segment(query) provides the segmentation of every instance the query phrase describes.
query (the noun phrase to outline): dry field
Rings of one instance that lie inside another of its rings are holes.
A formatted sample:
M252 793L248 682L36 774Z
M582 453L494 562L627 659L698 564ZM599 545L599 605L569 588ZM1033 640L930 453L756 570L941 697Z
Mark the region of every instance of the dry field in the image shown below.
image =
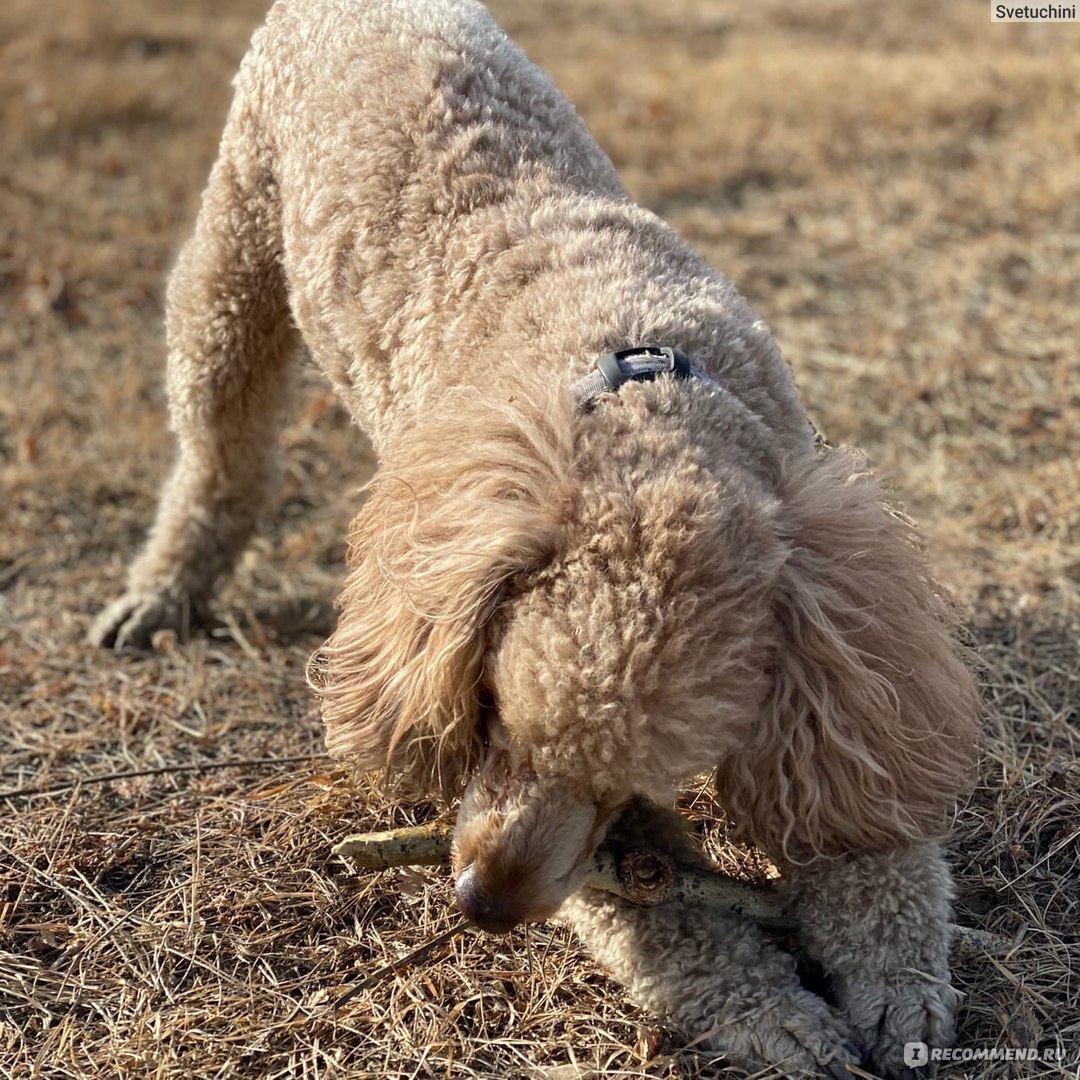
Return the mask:
M91 615L120 589L124 566L143 537L171 451L162 398L162 285L212 161L234 69L265 0L5 0L0 10L0 1077L694 1077L724 1072L632 1006L557 925L497 939L466 931L419 963L375 981L335 1016L333 999L447 927L454 918L445 874L390 871L353 884L332 873L328 849L344 832L431 817L437 807L399 807L349 784L321 754L319 725L302 677L305 657L327 631L342 570L343 534L373 463L365 443L314 376L307 374L286 441L288 477L267 526L222 597L216 631L152 655L106 656L82 644ZM936 571L962 602L985 663L987 738L978 787L954 823L958 921L1003 935L1008 950L958 956L961 1046L1060 1049L1061 1063L968 1064L955 1076L1077 1076L1080 1071L1080 643L1080 26L992 26L983 0L835 0L738 3L734 0L495 0L496 15L573 99L639 200L659 211L732 276L774 328L820 426L833 441L862 444L924 526ZM697 793L689 811L711 851L723 846L707 794Z

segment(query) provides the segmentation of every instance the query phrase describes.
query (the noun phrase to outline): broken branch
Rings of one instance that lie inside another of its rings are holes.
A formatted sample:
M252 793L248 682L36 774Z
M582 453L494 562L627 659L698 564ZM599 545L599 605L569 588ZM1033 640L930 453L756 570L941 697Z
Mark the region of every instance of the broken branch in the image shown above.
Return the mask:
M668 853L652 848L639 848L619 853L601 848L593 856L585 886L613 894L646 907L670 902L700 904L750 919L769 930L790 931L797 929L797 923L774 890L712 871L677 863ZM450 859L452 834L450 829L438 823L348 836L331 850L357 868L370 870L415 865L437 865ZM961 948L977 948L997 955L1011 948L1013 944L987 932L953 925L954 944Z

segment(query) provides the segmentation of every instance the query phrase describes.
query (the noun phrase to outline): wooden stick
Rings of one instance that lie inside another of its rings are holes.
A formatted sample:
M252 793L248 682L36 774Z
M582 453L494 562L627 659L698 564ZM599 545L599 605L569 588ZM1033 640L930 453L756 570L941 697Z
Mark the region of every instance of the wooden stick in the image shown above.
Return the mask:
M616 895L647 907L670 902L702 904L751 919L766 928L781 931L797 931L797 923L773 889L745 882L720 873L677 863L667 852L648 848L633 849L619 854L602 848L593 855L586 886ZM445 825L433 824L348 836L331 850L358 869L380 869L412 865L436 865L450 860L452 832ZM1014 944L987 932L967 927L953 926L954 946L1000 954L1011 948Z
M679 864L667 853L654 849L634 849L616 856L613 852L601 849L593 855L586 885L646 906L670 902L696 902L729 910L780 929L794 929L794 921L784 914L776 896L771 890L734 879L724 875ZM356 868L369 870L414 865L436 865L449 860L452 833L438 823L349 836L332 848L333 854L348 861Z

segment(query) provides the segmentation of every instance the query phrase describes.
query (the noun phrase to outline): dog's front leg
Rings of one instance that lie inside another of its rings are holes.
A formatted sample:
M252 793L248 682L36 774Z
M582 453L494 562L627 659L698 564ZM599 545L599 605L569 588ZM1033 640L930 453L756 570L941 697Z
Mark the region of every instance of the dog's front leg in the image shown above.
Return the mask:
M595 958L625 985L638 1002L658 1015L667 1016L702 1047L747 1065L771 1064L793 1075L851 1076L843 1063L854 1060L846 1024L821 998L800 985L792 958L773 945L757 926L741 918L696 905L677 903L642 908L603 892L583 888L564 904L559 916L569 922ZM604 845L616 849L658 845L684 865L709 865L687 834L685 822L673 809L638 799L630 804L610 830Z
M792 892L804 947L832 976L840 1003L856 1041L878 1073L887 1077L905 1076L904 1044L920 1042L936 1048L951 1045L954 1031L953 1017L958 997L950 985L949 964L952 883L938 846L926 844L888 853L817 860L784 868L784 885Z
M90 632L91 641L108 647L145 646L159 628L183 629L206 603L218 579L229 570L250 537L258 515L277 483L275 443L281 424L287 388L286 366L296 345L279 258L281 243L277 195L245 102L238 97L203 201L194 236L187 242L170 280L168 294L168 392L171 420L180 445L177 461L161 496L157 517L145 547L129 570L126 593L98 616Z
M821 998L801 986L792 959L769 942L757 927L740 918L686 903L639 907L606 893L585 889L570 898L559 914L572 925L593 956L624 984L638 1003L684 1030L699 1048L720 1052L734 1064L752 1068L770 1064L793 1076L830 1076L851 1079L845 1063L858 1060L848 1047L849 1034L844 1022Z

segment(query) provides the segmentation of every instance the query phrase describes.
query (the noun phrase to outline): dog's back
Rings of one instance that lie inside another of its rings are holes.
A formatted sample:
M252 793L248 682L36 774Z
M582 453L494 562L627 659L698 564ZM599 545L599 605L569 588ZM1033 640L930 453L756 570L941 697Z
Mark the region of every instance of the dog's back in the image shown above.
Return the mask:
M244 61L231 123L239 145L262 144L280 208L282 255L294 317L313 353L376 445L382 448L402 406L415 410L452 381L484 378L476 347L503 326L523 289L550 269L573 225L561 208L554 216L563 237L546 236L537 223L551 206L577 200L588 215L600 204L617 204L616 215L641 214L625 196L612 166L548 76L528 61L479 4L446 0L305 3L279 0ZM437 355L470 354L470 366L429 363ZM575 342L557 350L569 356Z
M806 424L793 384L768 332L722 275L712 270L666 224L628 199L609 160L546 73L531 63L477 3L439 0L418 3L279 0L243 65L222 155L249 155L255 145L264 159L253 172L269 205L260 215L277 234L293 318L316 359L380 452L407 423L453 385L487 386L512 366L564 381L581 376L595 356L628 343L675 340L707 370L723 362L725 386L763 417L791 450L803 450Z

